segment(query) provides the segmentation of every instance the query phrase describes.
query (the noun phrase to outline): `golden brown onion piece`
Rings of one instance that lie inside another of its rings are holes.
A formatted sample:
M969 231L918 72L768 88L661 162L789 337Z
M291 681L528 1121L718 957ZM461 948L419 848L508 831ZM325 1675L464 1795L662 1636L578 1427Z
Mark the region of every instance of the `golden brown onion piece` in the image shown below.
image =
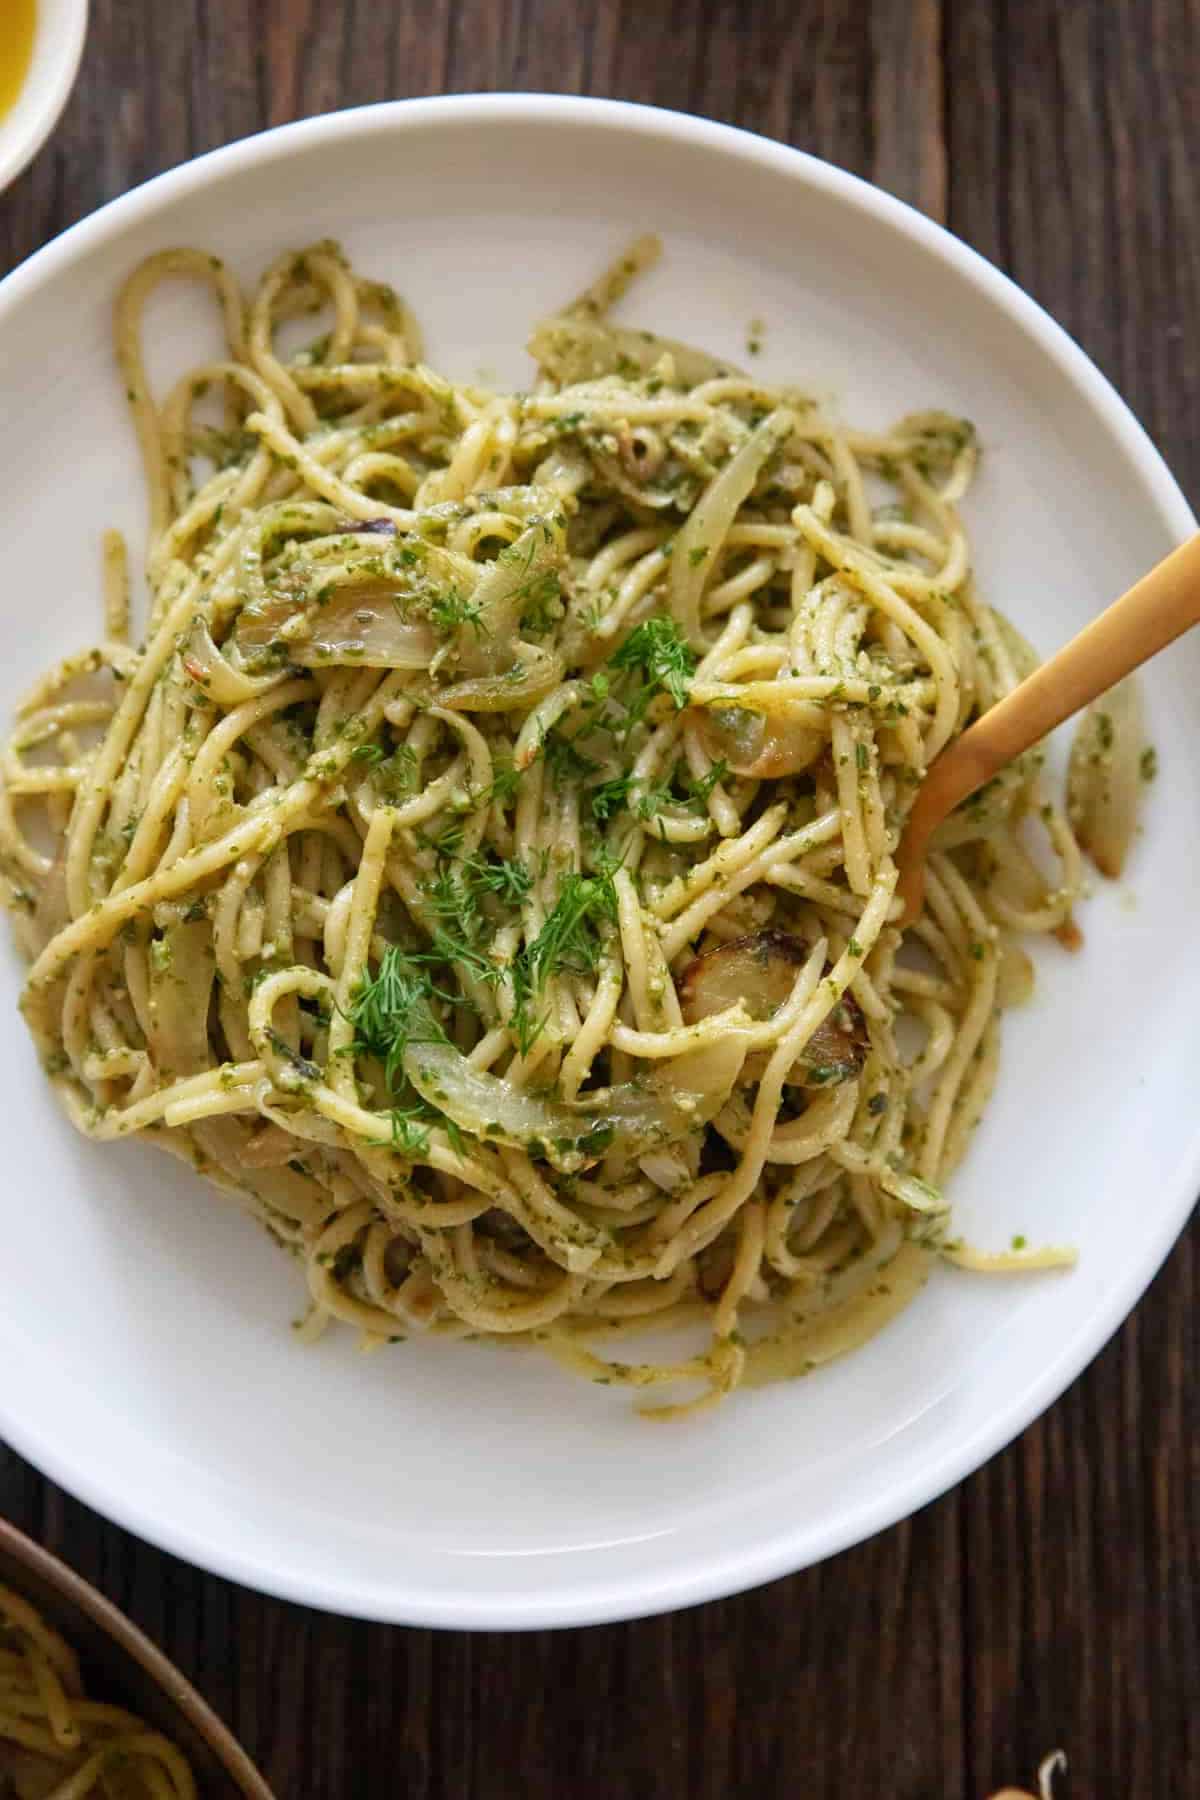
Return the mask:
M767 1019L788 999L811 950L802 940L778 929L766 929L734 940L697 957L684 969L680 982L681 1008L689 1025L742 1002L755 1019ZM831 1086L860 1074L869 1046L865 1022L857 1002L847 994L816 1030L787 1077L792 1084L807 1087Z
M827 740L806 727L780 719L771 719L744 707L718 707L698 710L700 741L713 760L723 762L733 774L759 779L779 779L806 771L819 756Z

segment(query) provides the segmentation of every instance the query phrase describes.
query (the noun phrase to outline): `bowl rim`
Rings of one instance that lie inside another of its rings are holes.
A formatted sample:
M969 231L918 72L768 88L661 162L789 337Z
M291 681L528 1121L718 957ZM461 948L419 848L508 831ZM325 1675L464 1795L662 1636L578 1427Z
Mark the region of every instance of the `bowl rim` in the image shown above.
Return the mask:
M59 0L54 12L61 13L60 36L46 56L46 71L39 86L36 109L32 109L23 129L19 129L19 111L25 89L19 94L11 112L0 122L0 194L23 172L45 144L58 123L77 78L87 34L89 19L89 0ZM26 76L27 85L36 78L36 66L39 59L38 38L35 34L32 66ZM35 33L40 34L44 27L45 9L39 4Z
M246 1800L275 1800L274 1794L233 1734L168 1657L111 1601L73 1569L4 1519L0 1519L0 1557L6 1556L76 1607L147 1674L169 1702L178 1708L210 1748Z
M847 1549L936 1499L1015 1438L1059 1397L1123 1323L1173 1247L1191 1211L1200 1182L1200 1127L1180 1155L1169 1203L1105 1298L1021 1392L827 1524L815 1545L800 1526L701 1556L691 1553L655 1579L636 1572L606 1570L600 1582L583 1575L551 1593L426 1592L414 1604L370 1591L354 1580L289 1564L284 1553L270 1564L170 1519L147 1515L100 1470L76 1467L54 1442L5 1418L0 1394L0 1428L15 1449L68 1491L147 1540L208 1570L279 1597L360 1618L454 1629L529 1629L628 1620L744 1591ZM1059 367L1138 471L1167 534L1177 542L1197 529L1197 519L1160 453L1125 401L1070 335L1021 287L951 232L873 184L817 157L745 130L669 110L629 102L560 95L500 93L427 97L350 108L283 125L203 154L142 184L67 229L0 281L0 321L33 290L139 222L168 217L171 204L201 191L212 179L277 161L312 144L453 125L466 129L529 124L636 132L647 139L718 152L741 163L750 177L762 168L824 191L857 215L895 229L954 271L1003 313Z

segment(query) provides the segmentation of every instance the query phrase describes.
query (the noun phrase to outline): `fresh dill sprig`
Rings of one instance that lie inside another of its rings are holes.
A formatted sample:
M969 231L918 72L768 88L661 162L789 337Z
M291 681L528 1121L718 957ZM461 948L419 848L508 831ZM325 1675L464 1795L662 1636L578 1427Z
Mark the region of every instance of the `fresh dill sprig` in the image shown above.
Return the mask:
M463 860L460 865L465 881L478 893L491 894L513 905L520 905L532 890L533 874L525 864L516 859L498 859L489 861L476 857Z
M606 823L617 813L627 806L629 795L635 779L631 774L609 779L592 790L590 800L593 817L600 823Z
M593 816L601 823L606 823L623 808L629 807L640 820L654 820L665 806L681 803L696 810L705 810L713 790L729 773L727 763L716 761L705 776L694 780L681 765L677 765L664 783L644 786L639 793L637 778L631 774L613 778L592 789L590 797ZM677 787L683 789L682 796L674 791Z
M441 630L448 633L469 625L478 637L483 635L485 628L482 623L482 608L480 604L467 599L452 587L446 593L435 598L429 605L429 616L432 623Z
M648 821L657 817L664 807L670 805L675 798L671 790L670 782L656 786L646 786L638 796L635 807L636 814L642 821Z
M493 778L489 787L480 799L490 804L494 803L503 807L514 797L520 785L523 773L508 759L497 759L493 766Z
M398 945L388 945L375 976L366 976L359 986L349 1007L349 1017L355 1031L354 1051L376 1057L383 1063L388 1089L393 1089L409 1044L421 1042L447 1042L446 1034L434 1014L432 1000L450 998L436 989L427 969L414 955Z
M411 795L415 789L418 763L415 751L407 744L399 745L389 753L376 743L358 745L352 753L352 759L366 763L373 771L373 778L376 789L387 800L393 803Z
M599 961L603 940L600 927L603 922L615 924L618 916L617 898L611 869L607 868L588 876L569 871L562 879L557 900L537 936L526 949L527 970L533 990L540 988L551 975L563 972L586 973L594 969Z
M446 862L421 889L434 922L430 933L432 956L492 984L500 978L500 968L486 952L485 941L490 932L484 904L487 899L518 907L530 893L534 875L521 861L471 856Z
M728 776L730 772L728 765L722 758L713 762L707 774L699 778L688 777L686 783L688 802L699 810L706 809L710 798L716 786L722 783Z
M610 666L618 669L639 670L645 675L650 691L645 700L646 705L656 690L668 692L678 710L687 704L687 688L696 667L696 658L671 618L653 617L639 624L610 659Z
M522 1056L528 1052L545 1022L533 1019L530 1007L549 979L559 973L586 973L595 969L600 959L607 928L617 921L617 899L611 866L605 865L589 876L570 871L561 880L557 900L536 937L518 953L511 966L515 1002L512 1024Z
M418 1107L408 1108L391 1108L391 1146L407 1156L422 1156L428 1153L430 1146L429 1120L425 1112Z

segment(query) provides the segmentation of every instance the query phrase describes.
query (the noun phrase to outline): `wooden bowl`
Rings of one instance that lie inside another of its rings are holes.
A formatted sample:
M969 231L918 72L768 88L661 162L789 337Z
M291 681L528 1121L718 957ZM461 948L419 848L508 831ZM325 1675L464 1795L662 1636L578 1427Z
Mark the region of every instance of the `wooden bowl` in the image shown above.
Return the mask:
M4 1521L0 1519L0 1582L28 1600L77 1652L89 1696L126 1707L168 1737L189 1760L202 1800L275 1800L275 1796L226 1727L166 1657L121 1612L78 1575Z

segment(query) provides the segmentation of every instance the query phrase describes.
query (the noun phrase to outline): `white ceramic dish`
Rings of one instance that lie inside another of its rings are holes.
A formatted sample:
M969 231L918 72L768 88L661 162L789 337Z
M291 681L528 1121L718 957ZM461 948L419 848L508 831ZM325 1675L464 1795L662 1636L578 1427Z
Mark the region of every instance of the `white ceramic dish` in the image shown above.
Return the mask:
M7 187L35 156L56 125L75 82L87 32L88 0L38 0L35 34L30 64L21 90L11 110L0 119L0 191Z
M346 1334L303 1350L287 1329L301 1302L297 1272L252 1223L150 1148L86 1146L58 1115L16 1013L17 959L3 958L7 1178L0 1204L7 1274L0 1318L0 1430L48 1474L126 1526L196 1562L266 1590L353 1614L462 1627L577 1624L665 1609L757 1583L832 1553L907 1514L979 1464L1055 1398L1125 1317L1179 1231L1200 1181L1193 1073L1200 1053L1200 942L1190 924L1200 880L1200 642L1188 640L1154 665L1147 686L1161 772L1125 895L1110 889L1085 910L1086 952L1042 956L1038 1000L1008 1024L1001 1087L952 1194L962 1226L985 1244L1015 1233L1081 1246L1074 1275L998 1282L946 1270L879 1340L808 1381L739 1396L721 1410L671 1428L640 1422L620 1390L580 1385L538 1358L468 1346L410 1344L360 1359ZM629 304L631 317L738 356L750 317L767 321L763 369L833 390L854 418L881 423L915 405L941 402L978 420L987 452L969 514L982 582L1041 647L1053 647L1195 524L1148 439L1090 362L1034 304L953 238L857 180L773 144L666 113L567 99L494 97L408 103L310 121L213 154L120 200L40 253L0 288L0 412L22 425L0 439L0 662L5 706L50 658L96 633L98 534L111 522L142 535L142 487L108 341L111 300L121 275L145 253L182 240L212 246L249 275L280 248L336 232L360 264L398 282L428 328L430 360L454 374L522 380L527 321L572 291L636 229L660 228L668 256ZM160 379L213 331L204 305L181 292L159 297L150 324Z

